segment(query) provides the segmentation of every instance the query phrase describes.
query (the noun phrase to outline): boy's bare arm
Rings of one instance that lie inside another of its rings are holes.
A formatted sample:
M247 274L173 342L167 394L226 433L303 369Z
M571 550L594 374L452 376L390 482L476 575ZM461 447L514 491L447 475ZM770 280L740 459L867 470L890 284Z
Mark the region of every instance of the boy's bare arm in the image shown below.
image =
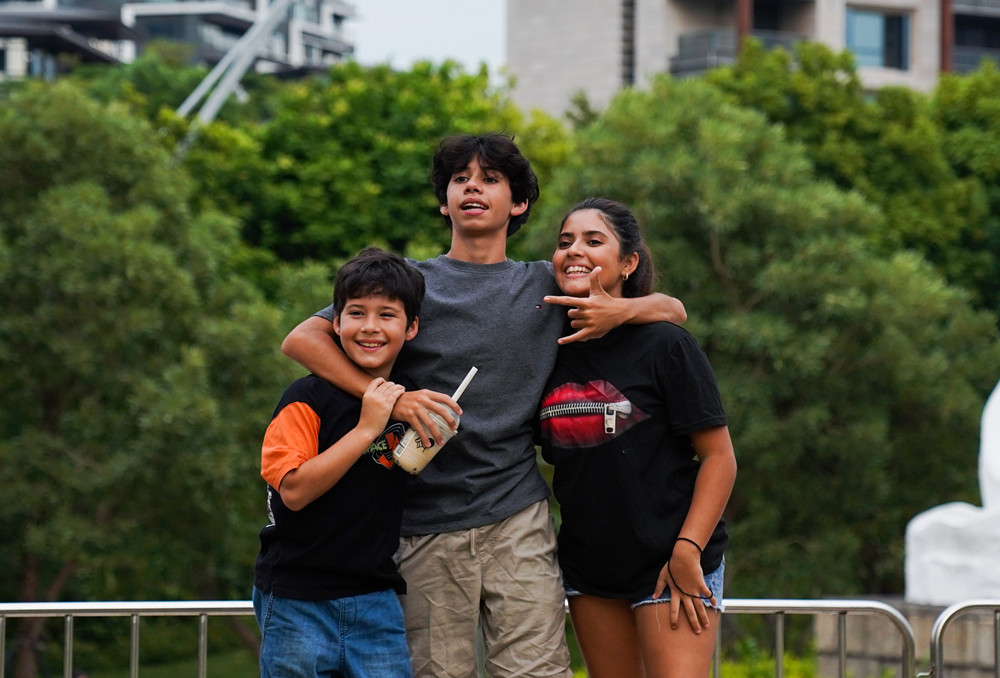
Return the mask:
M381 378L372 379L362 399L362 408L359 423L339 440L320 454L309 459L285 475L278 489L284 504L293 511L300 510L335 486L358 459L383 432L388 421L393 405L404 391L403 387Z
M299 324L285 338L281 347L283 354L302 365L312 373L332 383L346 392L361 398L373 378L352 362L334 340L333 323L319 316L312 316ZM435 412L451 425L456 425L451 411L461 414L462 410L448 395L425 389L408 391L397 399L392 413L395 419L408 422L420 435L425 446L430 446L436 427L428 414Z
M679 299L660 293L654 293L647 296L632 298L612 297L602 287L598 279L599 267L591 273L591 289L589 297L549 296L544 298L545 302L571 306L567 313L571 321L571 327L577 331L573 334L559 339L559 344L564 344L601 337L609 331L623 324L644 324L660 321L666 321L681 324L688 318L683 304Z

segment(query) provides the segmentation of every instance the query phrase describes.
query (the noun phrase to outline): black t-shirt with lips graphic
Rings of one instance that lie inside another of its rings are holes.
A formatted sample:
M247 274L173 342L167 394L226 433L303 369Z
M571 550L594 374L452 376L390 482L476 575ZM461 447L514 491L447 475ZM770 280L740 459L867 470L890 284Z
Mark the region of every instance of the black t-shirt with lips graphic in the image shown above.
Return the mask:
M543 458L554 467L553 490L561 509L562 522L559 534L559 559L566 585L590 595L635 600L652 594L659 573L669 557L691 503L699 462L688 437L691 433L728 423L712 368L694 337L681 327L665 322L642 325L625 325L594 341L571 343L560 348L556 366L548 381L541 404L540 425ZM724 521L720 521L701 558L705 574L719 568L728 539Z

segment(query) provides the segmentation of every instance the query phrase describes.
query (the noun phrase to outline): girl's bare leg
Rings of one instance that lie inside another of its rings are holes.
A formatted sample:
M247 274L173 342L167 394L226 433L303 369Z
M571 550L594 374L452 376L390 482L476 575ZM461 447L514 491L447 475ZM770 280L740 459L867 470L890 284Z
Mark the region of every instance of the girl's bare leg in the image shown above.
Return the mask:
M627 601L584 595L576 595L569 598L569 605L574 631L585 661L589 678L645 678L636 619ZM668 613L670 606L664 606Z
M670 605L666 603L641 605L634 610L641 654L646 671L646 678L709 678L714 648L721 616L718 611L709 609L710 628L702 630L700 634L695 634L690 625L683 621L673 630L670 624Z

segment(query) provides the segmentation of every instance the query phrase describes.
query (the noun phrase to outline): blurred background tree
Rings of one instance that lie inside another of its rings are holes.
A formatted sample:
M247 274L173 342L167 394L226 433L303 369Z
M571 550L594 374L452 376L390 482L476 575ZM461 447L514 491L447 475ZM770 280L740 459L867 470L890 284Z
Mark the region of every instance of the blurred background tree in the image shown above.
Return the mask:
M868 245L886 225L886 215L857 191L846 191L817 175L804 148L756 111L729 103L718 89L697 79L678 82L663 77L647 90L620 93L601 117L578 134L574 153L556 174L554 193L576 199L591 195L609 196L631 205L646 228L664 288L684 300L690 315L687 325L702 342L718 374L731 419L741 470L728 512L732 525L731 591L734 596L814 597L831 594L888 594L902 591L902 543L906 521L918 512L947 499L975 500L978 425L983 399L1000 374L995 316L974 309L968 292L948 282L914 250L883 253ZM538 254L550 250L564 206L538 214Z
M758 42L750 40L734 66L709 72L705 79L726 93L736 104L762 112L770 122L780 124L790 140L801 142L819 177L829 179L842 189L855 190L880 208L886 221L867 236L868 245L888 256L902 249L914 250L935 265L950 281L968 289L976 306L998 312L1000 234L988 187L996 185L996 161L971 160L970 153L986 158L972 143L970 134L979 131L975 142L992 143L1000 130L983 97L996 102L997 68L988 64L971 76L943 75L934 97L900 87L884 87L871 95L861 88L851 52L834 53L829 47L816 43L800 43L793 56L783 50L765 51Z
M243 238L248 244L266 248L285 261L342 261L367 245L377 245L417 257L433 256L446 250L450 237L429 186L430 160L440 140L451 133L507 130L523 139L552 135L558 123L540 117L528 124L503 93L492 89L486 72L467 74L451 61L441 65L419 64L410 71L394 71L386 66L367 68L351 63L330 70L327 75L288 85L280 94L274 116L247 130L246 163L231 163L228 135L208 136L193 149L188 163L194 173L238 209L243 222ZM247 166L260 168L253 181L247 181Z
M263 484L258 473L260 437L282 388L302 371L277 350L288 329L330 301L332 275L344 260L369 243L422 259L444 252L450 240L428 180L431 157L441 137L460 132L504 131L513 135L539 175L542 192L528 226L508 244L511 258L550 258L559 221L569 206L592 194L628 202L645 226L664 290L680 297L720 379L741 467L729 514L733 535L727 592L738 597L900 594L902 590L903 529L915 513L949 500L977 502L976 463L981 407L1000 375L997 320L1000 260L999 72L988 65L967 76L944 76L931 96L890 88L870 98L860 89L850 56L807 44L794 55L749 46L734 66L678 83L662 76L648 90L625 90L602 112L578 97L571 127L537 112L526 115L511 104L508 87L449 63L415 65L409 72L347 63L298 82L250 76L244 84L248 100L231 100L182 155L176 152L190 125L173 112L204 74L165 49L120 68L82 72L62 82L7 85L0 93L0 286L6 291L0 334L0 477L9 493L0 514L0 598L7 600L247 598L263 509ZM25 638L37 638L42 628L34 621L18 627Z
M0 320L0 458L0 481L9 487L0 514L5 569L0 594L6 600L246 597L253 531L262 521L263 487L256 480L254 452L280 390L296 370L277 351L288 320L250 283L234 273L233 261L243 249L236 222L219 214L188 210L192 185L148 126L121 106L101 106L67 83L28 86L0 107L0 282L6 304ZM26 620L20 627L17 648L30 649L41 633L41 620ZM16 675L32 675L30 653L26 652ZM302 282L299 273L290 280L292 290Z

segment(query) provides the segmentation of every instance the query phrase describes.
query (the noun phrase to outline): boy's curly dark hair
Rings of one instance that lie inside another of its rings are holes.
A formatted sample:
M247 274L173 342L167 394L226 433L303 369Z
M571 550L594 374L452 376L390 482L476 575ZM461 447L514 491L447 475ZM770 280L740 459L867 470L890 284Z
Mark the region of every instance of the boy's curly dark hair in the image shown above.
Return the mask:
M537 202L540 192L537 178L529 163L511 137L500 133L490 133L481 135L456 135L443 139L433 159L431 178L439 205L447 205L447 188L452 176L466 168L473 158L477 158L481 168L502 173L509 181L514 203L528 202L528 207L523 214L511 217L508 227L507 236L514 234L528 219L532 203ZM449 215L443 215L450 230L452 224Z

